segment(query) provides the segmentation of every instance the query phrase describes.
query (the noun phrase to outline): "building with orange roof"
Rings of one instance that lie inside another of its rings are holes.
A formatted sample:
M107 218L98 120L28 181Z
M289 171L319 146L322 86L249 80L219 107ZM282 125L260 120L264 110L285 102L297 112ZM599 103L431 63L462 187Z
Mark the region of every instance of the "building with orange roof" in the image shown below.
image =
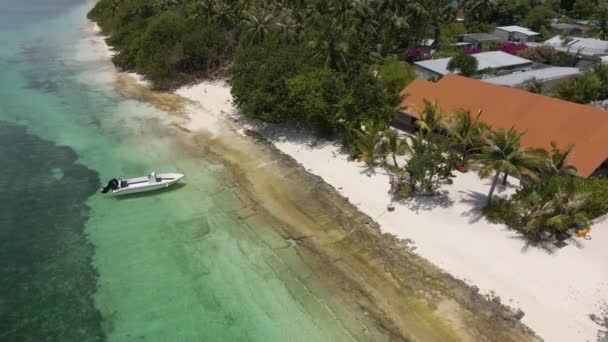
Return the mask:
M409 125L413 124L417 116L416 109L424 108L424 100L437 101L440 108L449 113L455 113L460 110L468 110L473 113L482 110L481 119L493 128L512 128L527 132L522 138L522 146L549 149L551 141L555 141L561 149L571 144L575 146L567 162L577 168L579 175L588 178L608 157L608 111L598 109L520 90L496 85L465 77L450 74L435 83L417 78L400 93L405 96L395 122Z

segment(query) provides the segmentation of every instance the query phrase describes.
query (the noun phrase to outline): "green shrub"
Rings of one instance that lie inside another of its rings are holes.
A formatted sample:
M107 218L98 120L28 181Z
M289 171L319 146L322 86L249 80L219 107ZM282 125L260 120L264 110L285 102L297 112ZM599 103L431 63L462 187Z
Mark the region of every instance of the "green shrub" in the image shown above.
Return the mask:
M530 191L534 190L545 200L551 199L559 187L565 187L569 181L573 181L577 190L588 194L584 209L588 216L593 219L608 213L608 178L583 178L565 175L561 175L550 178L536 185L525 186L514 195L514 199L520 198Z
M509 225L516 221L516 214L510 201L501 198L493 201L488 205L482 209L483 213L488 220L493 223L501 223Z
M403 89L416 78L416 75L413 67L407 63L396 60L392 60L387 62L380 67L379 72L379 78L380 82L389 92L398 96Z
M396 197L399 199L406 199L412 196L413 193L411 187L407 184L403 183L399 185L396 193Z
M234 63L230 69L232 93L236 104L246 115L266 121L275 122L282 122L290 119L295 109L290 104L286 80L313 69L309 56L309 51L303 46L284 45L271 42L266 42L258 45L241 47L236 51Z

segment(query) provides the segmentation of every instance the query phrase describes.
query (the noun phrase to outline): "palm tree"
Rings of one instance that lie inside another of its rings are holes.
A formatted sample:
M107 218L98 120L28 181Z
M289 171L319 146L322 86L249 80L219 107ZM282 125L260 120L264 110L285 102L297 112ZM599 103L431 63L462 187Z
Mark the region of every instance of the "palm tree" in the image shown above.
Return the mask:
M215 14L214 9L215 4L215 0L199 0L201 1L191 2L187 3L186 8L187 13L189 18L195 19L199 18L203 18L207 21L210 21ZM170 0L166 0L163 2L170 4L171 2Z
M545 229L549 228L554 232L564 231L576 223L589 223L589 218L583 210L588 198L588 194L579 192L572 178L568 183L559 187L548 200L543 200L539 194L533 191L517 201L515 208L521 216L524 232L538 236Z
M329 24L329 26L319 32L316 37L309 42L309 46L313 51L313 58L323 61L324 66L327 68L332 68L338 70L343 70L348 64L348 60L347 55L350 48L345 32L340 30L337 30Z
M477 161L482 165L479 175L483 178L489 177L493 172L495 173L488 196L488 204L491 203L493 194L501 173L518 177L527 176L534 180L538 180L538 176L534 170L540 165L539 158L534 155L534 151L520 146L520 142L521 138L525 132L519 132L512 128L506 130L501 128L495 131L490 132L487 143L481 150L481 154L477 157Z
M302 27L294 18L291 10L284 9L275 20L274 26L279 35L279 39L288 43L296 41L300 35L302 30Z
M367 39L377 39L380 26L375 6L371 2L371 0L361 0L353 2L352 7L349 12L351 17L350 22L346 22L349 27L357 27L356 31L361 35Z
M400 16L405 16L409 11L412 5L410 2L401 0L381 0L378 7L378 12L390 12L395 15Z
M110 0L109 4L110 4L112 14L113 18L117 16L121 1L119 0Z
M455 12L450 3L452 1L446 0L426 0L421 2L422 6L424 9L425 17L427 18L428 22L433 29L433 39L439 39L440 35L441 28L445 24L451 22L455 19Z
M489 126L479 120L482 113L481 109L474 118L469 111L459 111L453 120L453 124L450 128L450 136L454 142L459 148L461 152L462 161L465 166L468 162L469 154L480 151L485 142L483 140L485 132L489 130Z
M487 22L492 15L495 9L497 4L497 0L462 0L462 7L466 14L467 19L471 19L475 22L480 23Z
M416 110L418 116L418 120L416 120L416 125L421 133L426 134L439 130L442 130L446 128L449 119L446 113L441 110L439 106L437 101L431 102L425 99L424 102L424 110Z
M558 191L554 195L551 204L554 209L554 214L547 219L547 224L559 231L563 231L578 222L587 223L589 219L582 209L585 205L589 195L578 191L574 181L572 180L564 186L560 187Z
M408 145L404 140L400 139L398 131L393 129L387 129L384 133L383 145L385 150L391 154L393 160L394 166L399 167L396 159L396 155L402 152L407 149Z
M224 1L220 0L216 0L213 7L213 14L211 20L212 21L226 27L231 27L234 23L238 22L236 18L235 12L235 8L230 4Z
M356 138L354 142L356 148L359 150L360 154L359 159L365 162L365 164L371 167L375 166L377 160L379 156L379 149L381 142L381 136L378 131L378 130L373 127L364 131L358 130L353 130Z
M249 44L261 43L265 40L270 30L275 19L273 15L265 10L262 9L253 14L247 12L246 17L242 22L243 27L246 34L248 36Z
M603 0L598 4L594 17L597 21L600 35L600 39L605 40L608 34L608 1Z
M556 141L551 141L551 150L548 152L544 149L537 152L539 156L543 157L544 161L544 165L542 165L541 170L543 176L547 178L552 176L561 174L576 175L578 170L575 166L567 164L567 160L572 152L574 145L570 144L563 150L558 147Z

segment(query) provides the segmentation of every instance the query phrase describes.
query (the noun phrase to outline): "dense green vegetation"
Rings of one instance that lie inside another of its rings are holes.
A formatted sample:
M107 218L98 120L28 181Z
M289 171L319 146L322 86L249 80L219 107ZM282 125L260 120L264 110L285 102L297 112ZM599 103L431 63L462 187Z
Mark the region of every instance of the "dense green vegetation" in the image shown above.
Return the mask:
M211 75L226 64L236 47L235 29L216 16L211 17L203 14L202 10L195 6L198 2L184 3L164 1L153 2L144 0L102 0L89 12L89 18L97 22L105 34L109 35L108 42L116 51L113 61L119 68L136 71L144 75L159 89L167 89L196 77Z
M562 83L555 89L555 96L568 101L586 104L598 100L602 100L608 98L608 66L604 65L597 65L591 70L580 76Z
M341 132L346 143L352 142L352 130L371 125L386 128L400 99L399 92L416 76L410 66L397 60L409 46L415 46L425 37L441 35L439 28L453 19L454 11L447 0L432 0L405 2L388 0L358 1L335 0L327 1L302 0L298 1L194 0L155 1L137 0L101 0L89 14L90 18L98 23L117 53L113 60L118 67L143 74L158 89L172 88L197 78L219 74L229 77L235 102L246 115L272 122L294 120L311 125L321 134Z
M474 56L462 53L460 53L450 59L447 66L447 69L453 72L457 72L464 76L471 76L477 72L478 68L478 61Z

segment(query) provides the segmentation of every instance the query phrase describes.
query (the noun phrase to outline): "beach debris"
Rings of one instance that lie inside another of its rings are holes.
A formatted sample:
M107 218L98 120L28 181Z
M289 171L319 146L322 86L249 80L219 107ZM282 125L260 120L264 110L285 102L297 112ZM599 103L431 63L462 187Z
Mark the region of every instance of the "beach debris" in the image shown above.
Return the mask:
M608 304L601 310L600 314L590 314L589 317L594 323L598 324L602 328L597 331L597 342L608 342Z
M514 314L513 317L513 318L517 320L521 320L525 315L524 311L520 309L517 309Z

